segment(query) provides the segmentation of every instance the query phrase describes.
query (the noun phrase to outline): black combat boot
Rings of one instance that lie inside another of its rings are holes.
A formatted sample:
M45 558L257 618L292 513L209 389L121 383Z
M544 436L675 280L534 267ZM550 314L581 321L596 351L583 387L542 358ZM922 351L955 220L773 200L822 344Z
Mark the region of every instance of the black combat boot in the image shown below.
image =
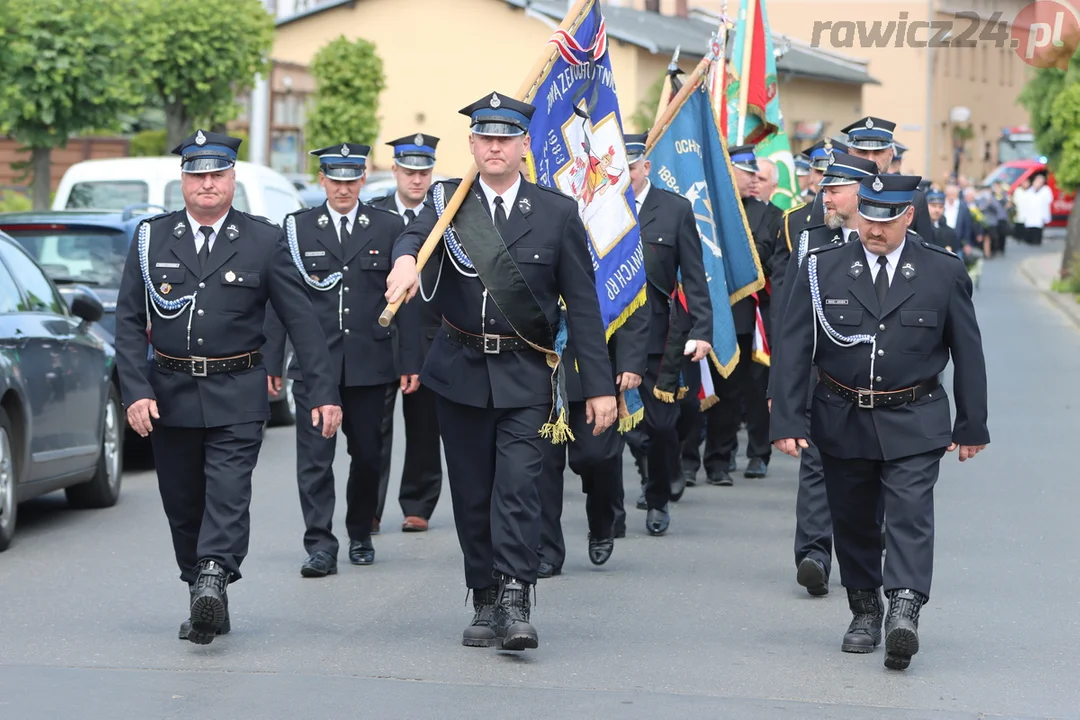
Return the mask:
M517 651L527 649L534 649L538 647L538 637L536 629L529 622L531 609L529 597L530 585L512 577L500 576L499 597L496 612L497 623L496 634L502 649Z
M908 668L912 656L919 651L918 621L921 608L926 601L924 596L910 589L889 591L890 603L885 623L885 647L886 651L885 666L891 669L902 670Z
M468 647L491 647L495 646L496 606L498 601L499 591L498 587L492 587L473 590L474 617L470 625L463 633L462 644Z
M191 594L190 617L190 627L187 639L195 644L208 644L224 629L228 616L227 586L229 581L230 573L215 560L204 560L199 562L199 572Z
M853 614L853 619L843 639L842 651L850 653L871 653L881 642L882 625L884 614L884 609L879 589L869 590L847 590L849 606Z
M178 637L181 640L188 640L191 629L191 623L190 618L183 620L179 630ZM228 634L231 629L231 625L228 610L227 598L226 605L225 619L221 627L217 631L217 636ZM194 598L194 586L189 584L189 615L190 613L190 605Z

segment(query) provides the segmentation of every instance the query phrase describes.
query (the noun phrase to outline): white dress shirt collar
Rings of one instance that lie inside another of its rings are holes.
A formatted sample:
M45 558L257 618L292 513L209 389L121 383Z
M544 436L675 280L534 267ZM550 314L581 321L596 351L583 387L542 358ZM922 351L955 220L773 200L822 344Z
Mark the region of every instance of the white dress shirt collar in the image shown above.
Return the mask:
M504 192L500 194L487 185L482 178L479 178L479 184L484 194L493 219L495 207L494 199L501 196L503 200L506 216L508 218L521 186L522 179L519 173L513 185Z
M210 244L209 249L212 250L214 246L214 241L219 234L224 221L228 215L228 211L217 220L209 226L213 228L213 233L211 238L203 238L199 233L200 224L186 211L187 220L191 228L192 233L195 239L196 251L201 250L203 240L209 240Z
M639 213L648 194L651 188L651 181L646 178L646 184L639 197L635 197L636 201L637 209Z
M346 226L349 233L353 232L358 211L360 206L359 201L348 213L344 214L338 212L327 202L326 207L331 218L331 223L340 240L340 219L345 216L348 220Z
M890 286L894 276L899 260L906 243L906 236L897 247L885 256L887 260L887 269ZM871 274L871 279L876 280L877 273L879 269L878 260L880 256L873 253L868 250L864 247L864 251Z
M395 191L394 197L397 213L404 219L406 210L412 210L414 214L414 219L417 214L418 215L422 207L422 203L413 208L407 207L402 201L402 199L399 193Z

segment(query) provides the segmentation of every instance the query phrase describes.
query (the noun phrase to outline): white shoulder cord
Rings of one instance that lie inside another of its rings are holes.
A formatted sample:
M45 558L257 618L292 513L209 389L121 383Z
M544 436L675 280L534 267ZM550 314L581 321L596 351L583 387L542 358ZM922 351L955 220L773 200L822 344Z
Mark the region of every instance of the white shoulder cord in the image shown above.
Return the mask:
M139 225L138 238L138 256L142 277L146 291L145 301L146 315L146 328L148 332L152 330L152 323L150 309L152 304L155 313L163 319L173 319L180 316L186 309L189 315L186 330L186 345L189 352L191 348L190 342L192 318L195 310L198 291L174 300L168 300L158 293L150 276L148 258L150 235L150 229L148 221ZM162 312L172 312L171 316Z
M817 271L817 255L812 254L809 258L808 269L811 297L817 322L832 342L841 347L852 347L858 344L871 343L869 389L873 393L874 385L876 351L876 335L861 334L848 337L842 335L832 328L826 319L823 310L819 287ZM817 331L814 335L814 352L812 357L816 362L817 338Z
M286 220L286 235L291 257L295 266L307 285L320 292L326 292L338 285L338 300L339 330L343 328L343 296L340 282L344 275L340 272L333 273L322 280L316 280L308 274L303 264L299 249L294 215L289 215Z

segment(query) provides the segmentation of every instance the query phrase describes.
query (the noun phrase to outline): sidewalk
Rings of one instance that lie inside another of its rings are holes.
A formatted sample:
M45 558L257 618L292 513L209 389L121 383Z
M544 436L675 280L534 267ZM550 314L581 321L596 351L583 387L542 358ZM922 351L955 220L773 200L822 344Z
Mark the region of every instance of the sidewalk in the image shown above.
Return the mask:
M1067 293L1059 293L1051 290L1051 282L1058 278L1062 260L1063 252L1059 250L1041 254L1024 260L1019 266L1020 273L1044 294L1047 298L1064 312L1076 325L1080 328L1080 305L1073 296Z

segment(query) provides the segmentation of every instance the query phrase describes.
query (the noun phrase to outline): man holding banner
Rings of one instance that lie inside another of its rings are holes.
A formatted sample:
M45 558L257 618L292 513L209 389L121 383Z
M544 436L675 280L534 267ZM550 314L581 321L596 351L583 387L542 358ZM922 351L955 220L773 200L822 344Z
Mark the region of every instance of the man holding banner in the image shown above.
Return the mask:
M565 434L566 426L559 369L562 344L560 296L564 299L567 331L573 336L588 420L598 436L617 420L616 400L585 231L575 202L560 193L528 182L521 175L522 158L529 150L529 126L535 107L505 95L492 93L459 111L471 119L469 144L480 175L474 182L451 181L433 184L422 211L395 243L386 297L390 303L415 296L419 286L416 258L451 201L458 208L431 257L432 262L445 263L438 287L424 290L444 320L428 354L419 380L438 395L436 409L443 440L458 537L463 551L467 586L474 591L474 619L463 635L463 645L518 650L538 647L538 633L532 624L529 591L538 578L541 513L539 486L545 480L546 434Z

